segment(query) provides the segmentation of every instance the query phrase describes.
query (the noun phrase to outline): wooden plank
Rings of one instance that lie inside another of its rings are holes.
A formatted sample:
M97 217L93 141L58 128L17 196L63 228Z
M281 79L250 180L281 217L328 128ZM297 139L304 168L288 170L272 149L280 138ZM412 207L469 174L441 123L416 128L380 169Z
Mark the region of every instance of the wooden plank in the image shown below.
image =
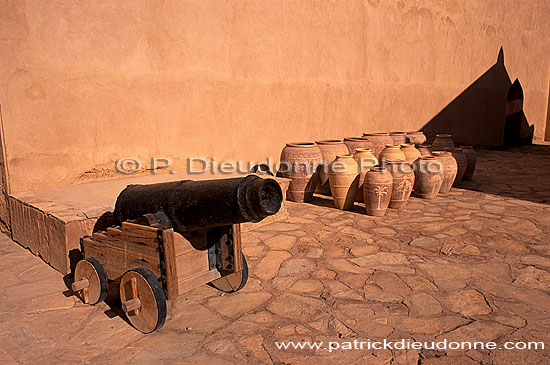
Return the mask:
M195 250L195 251L184 254L176 257L176 263L177 273L179 281L185 280L190 277L193 277L204 272L209 271L209 267L208 252Z
M109 227L106 232L108 236L122 240L142 243L151 247L157 247L158 243L157 236L153 238L149 237L150 236L145 236L138 232L139 233L128 231L124 231L119 228Z
M144 268L148 269L158 278L160 278L160 258L157 251L151 249L147 255L142 252L134 252L125 248L122 241L122 246L117 246L104 242L97 242L90 238L84 238L82 241L85 257L94 257L103 265L108 279L113 280L119 278L126 270L137 268ZM131 243L126 244L131 246Z
M100 232L96 232L92 234L92 239L97 242L103 243L122 250L126 250L143 255L151 256L159 254L158 245L154 247L151 247L140 242L127 241L111 237Z
M174 232L173 237L174 243L175 255L176 257L187 253L196 251L197 249L192 245L190 241L187 237L191 239L190 234L186 234L186 237L182 236L180 233ZM206 240L205 236L203 240Z
M241 232L241 228L240 224L234 224L233 227L233 239L234 247L233 253L234 255L235 267L234 271L237 272L242 271L243 264L242 261L242 247Z
M149 238L157 238L159 229L158 228L141 225L128 222L122 222L122 231L125 231L133 233L138 234L141 236Z
M184 280L180 280L178 284L179 294L181 295L200 286L210 282L221 277L221 274L216 270L209 270L211 271L204 272L192 277L188 277Z
M178 275L176 263L175 248L174 233L173 229L163 230L164 259L166 275L167 293L167 299L172 299L178 296Z

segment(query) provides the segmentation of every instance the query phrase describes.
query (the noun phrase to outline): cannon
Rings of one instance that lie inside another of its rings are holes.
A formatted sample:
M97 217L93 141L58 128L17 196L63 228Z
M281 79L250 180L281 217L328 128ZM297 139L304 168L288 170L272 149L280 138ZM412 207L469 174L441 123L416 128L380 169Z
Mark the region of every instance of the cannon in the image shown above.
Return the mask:
M118 285L121 307L133 327L144 333L150 333L162 327L167 316L166 301L206 283L222 291L233 292L243 289L248 277L248 266L242 253L240 223L258 222L280 210L283 196L280 186L274 179L248 175L247 177L199 181L186 180L146 185L129 185L118 196L112 213L107 211L98 221L91 236L83 236L80 241L82 258L76 265L73 273L74 279L71 289L87 304L94 305L105 300L110 285Z

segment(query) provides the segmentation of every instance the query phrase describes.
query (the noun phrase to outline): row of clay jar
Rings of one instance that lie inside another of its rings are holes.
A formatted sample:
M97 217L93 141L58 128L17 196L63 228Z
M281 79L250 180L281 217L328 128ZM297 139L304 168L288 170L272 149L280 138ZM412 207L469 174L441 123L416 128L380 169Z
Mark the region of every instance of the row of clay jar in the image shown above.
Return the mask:
M286 197L291 201L310 201L316 188L319 193L333 196L335 206L340 209L351 209L355 201L364 202L368 214L377 216L383 215L388 207L397 208L403 207L413 191L418 196L429 199L435 198L439 192L448 193L452 185L462 179L467 170L471 170L470 179L475 167L475 151L470 148L464 149L455 148L450 135L438 135L434 141L443 138L447 139L447 146L440 146L436 143L436 148L449 149L432 153L430 145L420 145L418 150L414 144L406 143L400 145L386 144L376 157L376 149L360 147L360 138L354 138L355 145L347 145L351 138L344 140L326 140L313 143L289 143L283 150L281 157L282 167L286 162L286 169L282 169L282 175L292 180ZM464 151L468 150L468 158Z

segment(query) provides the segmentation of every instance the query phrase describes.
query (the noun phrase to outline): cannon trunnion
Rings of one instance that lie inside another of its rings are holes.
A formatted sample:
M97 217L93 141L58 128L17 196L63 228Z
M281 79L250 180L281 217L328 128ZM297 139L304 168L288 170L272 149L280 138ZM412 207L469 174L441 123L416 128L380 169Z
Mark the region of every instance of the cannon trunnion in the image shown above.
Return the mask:
M251 175L243 178L202 181L185 181L147 185L131 185L122 191L118 198L109 224L102 223L92 235L81 238L81 248L83 259L77 263L74 273L73 291L86 303L93 305L105 300L108 284L118 283L122 309L133 326L142 332L149 333L161 328L166 318L166 301L206 283L224 292L235 292L245 286L248 276L248 267L242 253L240 223L251 221L256 222L279 211L282 200L282 194L278 182Z

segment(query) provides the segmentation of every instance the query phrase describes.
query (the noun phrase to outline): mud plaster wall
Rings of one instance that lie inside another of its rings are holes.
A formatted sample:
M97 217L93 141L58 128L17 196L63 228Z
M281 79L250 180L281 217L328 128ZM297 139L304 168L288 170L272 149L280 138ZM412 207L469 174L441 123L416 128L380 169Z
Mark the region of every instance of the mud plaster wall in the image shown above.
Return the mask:
M123 157L172 157L176 168L184 167L187 156L215 156L218 160L278 158L284 142L357 135L365 131L413 130L421 127L495 63L500 46L504 47L506 67L512 80L519 76L525 93L525 112L529 123L535 124L535 138L544 136L550 74L549 22L550 2L543 0L531 1L457 0L267 1L228 0L152 1L30 1L3 0L0 9L0 101L3 113L8 168L13 192L68 184L113 175L114 161Z

